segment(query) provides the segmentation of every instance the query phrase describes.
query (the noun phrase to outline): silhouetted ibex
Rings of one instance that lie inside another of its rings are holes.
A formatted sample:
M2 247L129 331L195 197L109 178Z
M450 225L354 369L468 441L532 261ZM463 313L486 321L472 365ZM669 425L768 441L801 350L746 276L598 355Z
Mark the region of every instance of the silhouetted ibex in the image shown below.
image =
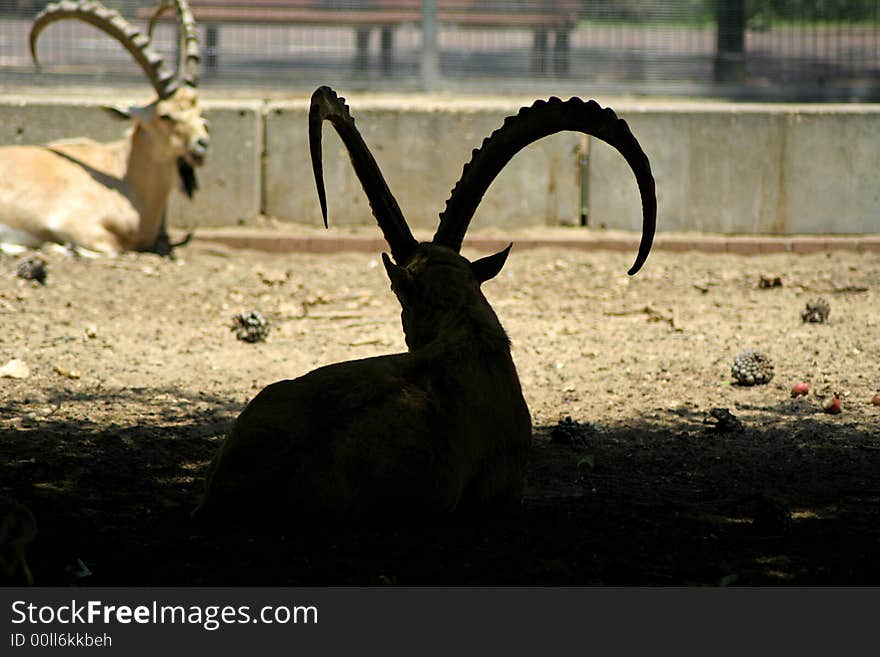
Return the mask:
M517 152L538 139L566 129L592 134L618 149L635 172L643 207L643 232L637 258L629 273L636 273L650 252L655 228L656 202L649 161L625 122L611 110L579 99L539 101L509 118L473 154L451 194L431 243L417 243L344 103L331 89L322 86L313 94L309 122L312 163L326 226L326 200L322 174L321 127L328 119L340 134L394 259L382 255L392 288L400 303L408 352L328 365L296 379L273 383L258 394L242 412L209 468L205 492L195 516L231 517L233 507L248 516L259 509L284 510L297 520L316 515L326 517L381 516L404 517L461 510L487 512L520 504L531 435L531 422L504 330L479 286L499 273L511 249L471 262L458 254L471 218L491 182Z

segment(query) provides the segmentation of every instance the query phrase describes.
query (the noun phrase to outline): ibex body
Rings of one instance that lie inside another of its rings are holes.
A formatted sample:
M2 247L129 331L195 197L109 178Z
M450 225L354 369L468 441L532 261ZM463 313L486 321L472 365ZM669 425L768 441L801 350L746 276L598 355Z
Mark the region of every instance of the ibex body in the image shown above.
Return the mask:
M199 55L193 19L185 2L177 1L185 53L176 76L149 46L149 40L117 14L94 1L51 4L36 17L30 36L32 53L41 30L54 21L65 19L80 19L98 27L125 46L142 66L157 92L159 98L145 106L124 109L112 108L115 115L132 119L133 125L127 138L105 144L86 139L64 140L41 146L8 146L0 148L0 171L5 172L0 184L0 243L36 247L46 242L68 243L85 250L111 254L127 250L167 250L164 220L169 195L179 178L186 193L191 196L196 186L194 168L202 164L209 145L206 123L202 118L196 88L196 70Z
M517 506L521 498L531 435L531 423L505 333L479 286L500 272L510 249L472 262L458 254L469 222L489 184L516 152L541 137L566 129L589 132L615 145L633 166L642 196L645 224L639 255L631 273L641 267L651 247L656 209L650 165L627 126L610 111L580 100L540 102L511 118L477 150L453 191L432 243L416 242L344 104L331 90L323 86L313 94L310 127L312 157L324 217L326 206L321 167L321 124L330 119L342 138L397 264L383 253L383 262L400 305L408 352L326 366L294 380L271 384L246 406L209 468L205 493L196 513L199 517L252 515L259 509L288 511L297 519L315 515L325 517L402 516L457 511L480 512Z
M452 511L460 506L503 507L519 501L531 432L530 416L520 388L506 334L480 290L470 262L445 247L423 243L402 268L386 262L394 290L403 307L402 319L410 352L329 365L295 380L276 383L263 390L242 413L211 468L206 504L221 509L261 498L307 514L362 515Z

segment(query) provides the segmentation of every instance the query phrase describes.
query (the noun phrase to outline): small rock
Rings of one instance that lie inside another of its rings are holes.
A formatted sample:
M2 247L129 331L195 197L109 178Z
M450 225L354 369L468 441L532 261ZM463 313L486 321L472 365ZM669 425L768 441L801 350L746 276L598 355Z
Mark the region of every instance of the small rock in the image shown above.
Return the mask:
M283 285L289 281L291 271L274 272L270 271L257 270L257 274L263 284L269 286L278 286Z
M740 420L726 408L712 408L708 416L704 418L703 423L711 426L709 430L719 433L723 433L740 432L744 430L744 426Z
M0 370L0 377L19 379L24 379L30 377L30 369L24 361L17 359L12 359L3 366Z
M762 289L781 287L783 285L781 276L770 275L760 274L758 283L758 287Z
M39 422L38 416L34 413L26 413L20 417L19 421L21 428L30 428L38 426Z
M819 298L815 300L807 302L805 308L801 313L802 322L817 323L824 323L828 318L830 314L830 304L823 298Z
M56 373L67 378L72 379L77 379L81 378L81 373L77 369L73 368L68 368L64 366L59 365L55 365L53 369Z
M577 442L586 443L586 435L591 429L588 425L572 420L571 416L566 416L564 419L559 421L556 427L551 430L550 438L552 443L571 445Z

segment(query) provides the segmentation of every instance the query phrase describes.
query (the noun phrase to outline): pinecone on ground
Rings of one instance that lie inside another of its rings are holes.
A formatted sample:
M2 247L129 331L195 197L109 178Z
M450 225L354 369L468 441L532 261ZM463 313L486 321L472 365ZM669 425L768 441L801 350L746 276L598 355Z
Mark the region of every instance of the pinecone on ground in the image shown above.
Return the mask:
M254 311L239 313L232 318L232 323L231 330L235 332L236 338L246 342L253 343L265 340L269 332L269 324L258 311Z
M47 267L46 263L42 258L36 257L29 257L18 264L15 272L17 277L27 280L33 280L39 283L44 286L47 275Z
M823 298L819 298L815 300L807 302L805 308L801 313L802 322L819 323L824 323L830 314L830 304Z
M770 358L763 353L751 350L747 350L742 352L736 356L731 371L733 376L740 385L748 385L746 386L765 384L769 382L774 376L774 366Z

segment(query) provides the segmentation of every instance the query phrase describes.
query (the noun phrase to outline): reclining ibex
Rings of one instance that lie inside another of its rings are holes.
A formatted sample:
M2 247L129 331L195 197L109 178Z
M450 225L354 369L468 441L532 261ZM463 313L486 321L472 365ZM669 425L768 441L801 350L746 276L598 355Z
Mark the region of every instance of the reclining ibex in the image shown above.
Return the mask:
M9 586L33 585L33 579L26 560L26 551L28 546L34 539L36 535L36 523L30 509L7 498L0 498L0 585Z
M328 365L299 378L270 384L245 407L208 469L205 493L194 515L198 518L248 516L261 509L290 511L299 521L309 517L403 516L454 511L483 512L520 504L531 435L531 420L510 351L508 337L479 287L500 272L510 249L470 262L459 254L470 220L491 182L518 151L540 138L566 129L591 134L611 144L624 156L636 175L643 207L643 230L638 256L629 273L638 271L650 252L655 227L656 201L650 163L626 124L613 111L579 99L539 101L511 117L476 150L452 192L431 243L416 242L377 165L356 128L343 99L324 86L313 94L309 120L311 158L326 225L326 202L322 171L321 130L323 120L329 120L341 137L393 257L381 256L400 305L408 352Z
M84 250L112 254L127 250L154 250L165 253L170 250L165 229L165 216L168 197L178 177L186 194L191 197L197 186L194 169L203 163L209 144L206 121L201 117L197 94L199 50L194 18L185 0L173 0L178 12L181 47L177 71L173 71L150 45L150 40L116 12L93 0L64 1L48 5L35 19L30 35L30 48L36 62L36 40L45 27L62 19L78 19L93 25L121 43L143 69L159 97L145 106L113 110L115 115L134 120L129 137L116 142L100 143L86 139L64 140L41 146L8 146L0 148L0 171L4 171L0 185L0 243L37 247L46 242L67 243ZM167 7L163 0L156 14Z

